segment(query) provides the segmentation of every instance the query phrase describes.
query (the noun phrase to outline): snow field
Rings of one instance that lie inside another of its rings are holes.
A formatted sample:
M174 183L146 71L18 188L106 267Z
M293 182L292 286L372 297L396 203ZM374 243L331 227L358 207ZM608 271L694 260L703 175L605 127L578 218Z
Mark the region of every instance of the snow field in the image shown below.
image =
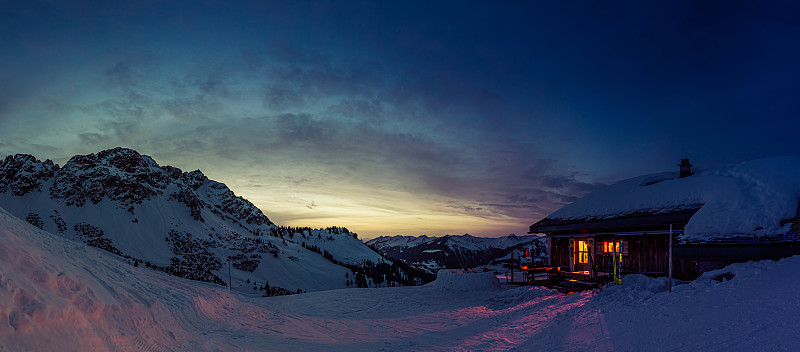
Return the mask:
M507 351L754 351L792 351L800 344L800 272L800 256L774 261L736 264L704 275L693 282L674 286L672 293L666 292L666 280L627 275L621 286L609 287L602 292L563 295L547 289L527 287L500 288L490 275L448 271L440 272L437 281L425 286L371 289L344 289L268 298L252 297L211 284L191 281L121 263L108 253L38 230L0 209L0 351L349 351ZM718 281L712 278L730 271L733 279Z

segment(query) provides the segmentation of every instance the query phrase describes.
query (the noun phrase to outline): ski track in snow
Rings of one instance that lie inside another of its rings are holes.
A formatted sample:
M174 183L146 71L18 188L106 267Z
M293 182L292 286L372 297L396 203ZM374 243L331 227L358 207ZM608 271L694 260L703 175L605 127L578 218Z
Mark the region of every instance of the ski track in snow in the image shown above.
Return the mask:
M796 333L800 328L800 281L796 280L800 256L779 261L737 264L705 275L692 283L675 286L672 293L665 292L665 280L633 276L626 277L622 285L597 293L561 294L541 288L501 288L491 275L445 272L433 283L425 286L373 289L345 289L269 298L251 297L210 284L185 280L119 262L106 253L39 230L0 210L0 351L420 351L673 351L682 350L711 351L794 350L800 341ZM717 282L710 278L728 270L734 274L733 280Z

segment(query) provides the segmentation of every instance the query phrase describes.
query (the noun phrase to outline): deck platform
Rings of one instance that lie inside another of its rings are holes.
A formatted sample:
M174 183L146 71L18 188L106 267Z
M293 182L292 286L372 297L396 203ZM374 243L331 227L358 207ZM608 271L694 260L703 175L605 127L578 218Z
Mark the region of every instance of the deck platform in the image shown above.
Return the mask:
M520 284L524 284L549 287L565 292L573 292L596 289L600 289L607 284L613 281L613 273L598 271L593 272L589 271L574 271L564 270L568 268L557 266L551 266L527 267L523 266L521 270L523 273L523 280Z

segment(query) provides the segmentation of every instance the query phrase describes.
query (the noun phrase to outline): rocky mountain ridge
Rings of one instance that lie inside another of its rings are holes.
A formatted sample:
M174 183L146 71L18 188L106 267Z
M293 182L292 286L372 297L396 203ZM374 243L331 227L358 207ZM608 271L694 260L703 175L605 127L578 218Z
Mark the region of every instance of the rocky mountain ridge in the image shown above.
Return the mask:
M449 235L438 237L424 236L383 236L375 238L366 242L368 246L372 247L386 257L402 261L410 266L433 274L440 269L459 269L472 268L490 263L494 260L506 256L512 249L533 248L535 256L545 256L546 244L542 242L541 237L533 235L521 236L511 235L495 238L477 237L467 234L458 236Z
M209 179L198 170L186 172L171 166L160 166L150 157L126 148L114 148L93 154L73 156L62 168L49 160L41 161L30 155L20 154L8 156L0 164L0 205L14 215L41 229L109 251L127 262L191 279L219 284L250 292L282 293L342 288L354 284L352 279L359 273L373 278L365 283L392 285L408 275L362 243L356 235L340 228L317 229L280 227L271 222L263 212L244 198L237 196L224 184Z
M184 172L172 166L160 166L149 156L140 154L131 149L117 147L94 154L73 156L62 168L55 164L49 159L43 162L30 155L20 154L7 156L0 166L0 194L10 189L14 196L22 196L33 191L42 191L42 184L52 179L52 184L48 191L52 199L60 201L66 205L80 207L89 202L96 204L105 198L116 201L122 206L128 206L131 210L133 205L138 204L169 192L169 199L182 202L187 205L195 219L203 221L199 209L210 204L202 199L214 198L218 201L214 205L215 213L245 220L248 224L271 225L271 221L254 205L241 197L237 197L223 184L209 179L199 170Z

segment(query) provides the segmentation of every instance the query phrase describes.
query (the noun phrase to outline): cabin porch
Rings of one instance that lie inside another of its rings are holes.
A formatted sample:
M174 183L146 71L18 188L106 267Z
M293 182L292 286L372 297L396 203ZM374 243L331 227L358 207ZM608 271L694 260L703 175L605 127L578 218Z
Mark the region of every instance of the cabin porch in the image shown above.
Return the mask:
M518 284L523 284L548 287L563 292L572 292L595 289L599 289L614 281L613 272L599 271L594 272L588 271L569 271L568 268L557 266L548 266L530 267L522 266L521 270L523 274L523 281Z

